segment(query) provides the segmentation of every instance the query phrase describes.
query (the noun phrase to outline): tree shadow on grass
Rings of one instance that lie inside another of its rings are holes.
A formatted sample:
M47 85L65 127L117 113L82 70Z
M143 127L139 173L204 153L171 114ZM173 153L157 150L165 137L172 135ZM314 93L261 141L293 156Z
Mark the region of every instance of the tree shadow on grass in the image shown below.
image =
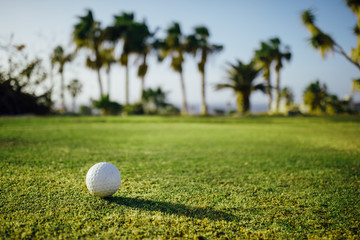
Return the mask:
M182 204L165 202L148 200L140 199L136 198L122 197L110 197L108 198L104 198L108 201L120 205L142 210L149 211L157 211L161 212L165 214L172 214L194 218L203 219L207 218L212 220L221 221L221 220L228 221L235 221L237 216L222 211L214 210L213 208L209 207L204 208L187 206Z

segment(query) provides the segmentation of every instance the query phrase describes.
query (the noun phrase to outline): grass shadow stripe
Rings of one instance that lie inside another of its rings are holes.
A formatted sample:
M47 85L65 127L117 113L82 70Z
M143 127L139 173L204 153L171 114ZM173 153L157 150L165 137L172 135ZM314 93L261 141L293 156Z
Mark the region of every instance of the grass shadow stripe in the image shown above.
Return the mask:
M211 220L220 221L227 221L229 222L234 221L238 218L234 215L230 214L223 211L216 210L210 207L203 208L197 207L187 206L182 204L157 201L126 197L115 197L104 198L109 202L118 204L119 205L147 211L156 211L161 212L167 214L173 214L181 216L191 217L192 218L203 219L207 218Z

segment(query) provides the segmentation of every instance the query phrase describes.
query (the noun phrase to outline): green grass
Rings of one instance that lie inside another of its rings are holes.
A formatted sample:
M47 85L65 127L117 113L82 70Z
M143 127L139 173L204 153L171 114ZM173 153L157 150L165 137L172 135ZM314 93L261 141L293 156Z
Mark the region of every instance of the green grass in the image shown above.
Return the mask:
M349 238L360 239L360 118L354 117L320 118L303 117L297 118L270 117L228 118L118 117L57 117L47 118L25 117L21 118L0 118L0 238L154 238L159 239L180 238L202 239L229 238ZM85 176L91 166L100 161L110 162L118 167L122 175L122 185L113 197L104 199L92 197L85 186Z

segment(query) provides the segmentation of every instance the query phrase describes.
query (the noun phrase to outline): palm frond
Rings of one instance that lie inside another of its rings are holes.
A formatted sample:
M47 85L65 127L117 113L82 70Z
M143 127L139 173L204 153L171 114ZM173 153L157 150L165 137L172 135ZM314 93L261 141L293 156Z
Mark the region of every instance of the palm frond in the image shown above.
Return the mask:
M315 22L315 16L313 12L313 9L308 9L304 11L303 11L302 15L301 15L303 23L303 24L307 25L316 23Z
M352 87L351 92L354 93L355 91L359 91L360 93L360 79L354 79L352 85Z
M273 48L278 48L279 46L280 44L281 46L281 42L279 38L273 38L269 40L269 44L270 42Z
M360 2L357 0L345 0L346 3L349 8L356 14L358 14L360 11Z
M185 40L185 48L186 52L190 53L195 56L200 46L198 39L197 39L195 34L190 34L192 35L188 35Z
M195 27L195 31L197 35L198 35L203 39L207 39L210 35L208 28L204 26L197 26L199 27Z
M330 36L324 33L320 32L311 37L309 40L310 44L316 49L320 50L322 57L326 57L326 54L334 51L335 42L334 41Z
M225 88L235 89L235 86L230 84L216 84L215 87L216 90L227 89Z
M251 91L256 91L258 90L264 93L266 93L267 86L265 84L261 83L260 84L256 84L256 85L252 87Z
M87 57L86 62L86 66L89 68L94 70L98 68L97 67L96 61L93 60L89 57Z
M138 69L137 75L139 76L137 77L144 77L146 75L148 67L148 65L143 63L143 64L140 65Z
M172 57L171 66L174 71L178 72L182 72L182 65L184 61L183 57L182 56L181 54L180 56Z
M180 24L177 22L173 22L173 23L170 27L166 28L168 29L166 30L168 35L173 35L178 36L182 35Z

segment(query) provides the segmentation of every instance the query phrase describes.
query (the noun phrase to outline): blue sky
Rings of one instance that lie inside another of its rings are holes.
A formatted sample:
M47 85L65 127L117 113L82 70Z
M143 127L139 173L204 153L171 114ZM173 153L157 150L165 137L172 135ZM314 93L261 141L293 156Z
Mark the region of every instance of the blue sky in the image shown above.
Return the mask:
M51 52L59 44L70 49L74 48L70 40L73 26L77 21L76 16L84 15L87 8L92 9L95 16L104 26L111 24L113 15L125 11L133 11L137 20L145 19L152 30L160 26L158 36L162 36L164 29L174 21L180 22L184 34L190 34L196 25L206 25L211 33L211 42L225 45L224 51L210 58L207 67L207 99L209 103L225 106L228 102L235 104L235 97L230 90L214 91L214 84L224 80L226 63L233 62L237 59L247 62L251 59L255 51L260 45L260 41L265 41L273 37L279 37L284 45L288 45L293 55L291 62L285 64L281 76L281 85L293 88L297 102L301 101L303 91L306 85L317 79L327 84L329 91L341 97L350 92L351 78L359 78L359 71L340 55L330 55L324 60L317 51L313 50L306 41L309 36L307 29L302 25L300 16L303 9L314 8L317 18L317 23L325 32L329 33L349 54L351 47L356 46L356 38L352 33L352 29L356 22L356 17L346 6L342 0L304 0L300 1L282 0L222 0L186 0L182 1L168 0L135 0L131 1L119 0L64 0L60 1L38 0L0 0L1 13L0 18L0 44L7 43L11 34L14 34L14 43L24 43L30 55L48 59ZM150 59L150 66L146 81L147 88L160 86L169 93L169 100L174 103L180 103L181 99L179 76L169 68L169 62L157 63L155 56ZM84 83L84 90L78 100L82 103L88 103L90 98L98 98L98 86L95 72L85 68L83 59L80 57L67 68L65 74L67 81L77 78ZM188 56L184 70L188 101L194 105L200 103L200 78L194 59ZM112 72L111 96L117 101L124 102L124 85L125 69L116 66ZM139 81L136 77L136 65L131 67L130 99L133 103L138 100L140 92ZM252 95L252 103L259 104L268 102L266 96L260 93ZM2 63L5 56L0 56ZM58 91L54 97L58 99ZM261 76L258 81L262 81Z

